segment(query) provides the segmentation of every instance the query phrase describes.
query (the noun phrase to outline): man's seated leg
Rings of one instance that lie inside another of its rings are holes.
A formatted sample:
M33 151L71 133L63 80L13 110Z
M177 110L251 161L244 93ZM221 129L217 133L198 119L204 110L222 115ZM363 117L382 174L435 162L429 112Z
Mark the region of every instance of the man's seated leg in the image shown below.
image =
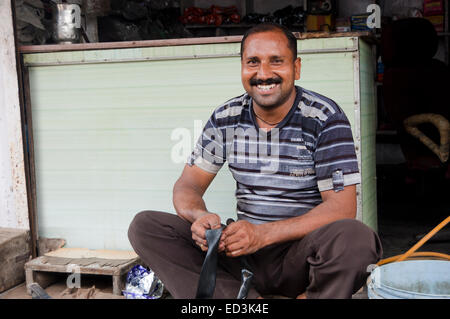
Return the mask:
M354 219L344 219L326 225L312 232L299 241L293 243L284 257L281 277L279 285L280 289L285 291L284 295L295 298L302 295L312 299L320 298L322 299L349 298L364 285L368 275L367 266L374 264L382 257L382 250L381 243L376 233L366 225Z
M367 271L369 265L374 264L382 257L382 248L380 240L377 234L370 228L361 222L354 219L344 219L329 224L311 233L313 246L314 245L315 255L309 257L308 262L310 266L310 283L306 291L307 298L350 298L355 293L364 285L369 274Z
M146 265L150 267L161 280L174 298L195 298L200 272L206 253L199 248L192 239L191 224L174 214L155 211L144 211L137 214L130 225L128 235L131 245ZM239 273L233 276L218 265L214 298L236 298L240 286ZM238 268L228 265L227 269Z

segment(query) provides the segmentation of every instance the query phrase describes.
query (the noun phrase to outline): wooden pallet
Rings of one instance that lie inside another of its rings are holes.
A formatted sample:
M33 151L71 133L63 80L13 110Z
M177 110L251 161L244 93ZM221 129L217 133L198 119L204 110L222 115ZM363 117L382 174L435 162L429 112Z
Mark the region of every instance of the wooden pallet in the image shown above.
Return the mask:
M75 270L81 275L86 274L95 275L112 276L113 294L117 295L121 295L125 285L126 276L129 270L135 265L140 263L140 258L137 257L124 260L122 264L116 266L102 265L103 264L108 263L108 259L98 259L104 261L99 263L95 262L91 264L86 265L82 258L73 259L73 262L66 264L62 264L58 262L58 257L40 256L30 261L25 264L25 275L28 295L32 293L28 287L31 283L36 282L43 288L45 288L56 281L58 277L57 274L62 273L73 274ZM77 259L80 263L76 263Z

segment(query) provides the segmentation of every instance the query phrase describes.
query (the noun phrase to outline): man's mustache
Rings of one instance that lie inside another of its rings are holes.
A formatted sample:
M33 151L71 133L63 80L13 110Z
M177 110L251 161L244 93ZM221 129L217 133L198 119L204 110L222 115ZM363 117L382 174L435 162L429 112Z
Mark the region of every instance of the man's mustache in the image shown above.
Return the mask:
M265 85L278 84L282 82L282 79L279 77L274 77L276 78L272 78L261 80L263 79L258 79L254 78L250 79L250 83L252 86L261 85Z

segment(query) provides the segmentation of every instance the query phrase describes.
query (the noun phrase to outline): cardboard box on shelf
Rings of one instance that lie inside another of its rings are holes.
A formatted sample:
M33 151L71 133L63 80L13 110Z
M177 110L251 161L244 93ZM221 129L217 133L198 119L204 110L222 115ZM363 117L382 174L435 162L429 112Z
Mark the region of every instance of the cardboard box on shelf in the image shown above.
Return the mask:
M335 29L335 27L334 16L330 14L331 15L308 15L306 20L307 30L308 31L331 31Z
M370 29L367 24L367 20L370 14L371 13L363 13L365 14L352 15L351 18L351 27L352 31L366 31L370 30Z
M437 33L438 32L443 32L444 30L444 16L442 15L438 15L436 16L425 16L424 18L430 21L433 25Z
M351 30L351 22L350 18L336 18L336 32L350 32Z
M444 7L443 0L424 0L423 7L423 12L424 16L432 16L443 15L444 11Z

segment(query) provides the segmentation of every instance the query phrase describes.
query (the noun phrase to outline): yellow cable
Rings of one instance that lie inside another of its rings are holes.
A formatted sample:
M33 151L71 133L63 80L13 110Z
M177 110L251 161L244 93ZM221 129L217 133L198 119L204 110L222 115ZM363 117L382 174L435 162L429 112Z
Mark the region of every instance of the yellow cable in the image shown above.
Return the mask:
M417 252L411 255L407 258L410 259L424 257L430 257L430 259L435 258L449 260L450 262L450 255L434 252ZM396 261L401 255L398 255L390 257L379 261L377 264L379 266Z
M446 225L450 222L450 216L445 219L433 229L418 242L411 248L407 252L403 254L391 257L381 260L376 264L379 266L388 263L393 262L397 262L402 261L411 257L437 257L445 259L450 260L450 255L443 254L431 252L416 252L416 250L420 248L427 241Z
M425 236L410 249L404 254L397 259L397 261L402 261L409 257L412 254L418 249L435 234L441 229L448 223L450 222L450 216L447 217L447 218L438 225Z

